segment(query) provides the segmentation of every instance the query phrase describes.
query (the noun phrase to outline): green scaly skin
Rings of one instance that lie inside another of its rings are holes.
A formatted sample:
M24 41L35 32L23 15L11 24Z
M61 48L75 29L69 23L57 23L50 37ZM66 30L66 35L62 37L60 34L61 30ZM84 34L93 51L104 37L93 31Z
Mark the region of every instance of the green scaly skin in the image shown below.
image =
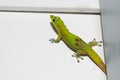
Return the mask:
M80 57L83 56L88 56L101 70L106 74L107 74L106 69L106 67L104 63L97 53L91 48L94 46L101 46L101 45L97 43L101 43L101 41L97 42L96 41L95 39L87 44L86 42L85 42L79 37L75 35L70 32L69 31L62 20L61 19L60 17L52 15L50 15L51 23L52 26L55 31L58 35L57 39L52 38L50 39L51 43L57 43L61 40L73 51L75 52L74 55L71 56L74 57L78 60L76 61L79 62L79 59L84 59Z

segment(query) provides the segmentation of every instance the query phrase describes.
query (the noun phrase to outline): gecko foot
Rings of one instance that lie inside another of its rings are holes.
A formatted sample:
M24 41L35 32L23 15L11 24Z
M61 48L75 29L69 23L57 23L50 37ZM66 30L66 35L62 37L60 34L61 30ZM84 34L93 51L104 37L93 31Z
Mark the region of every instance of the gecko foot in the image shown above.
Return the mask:
M102 41L96 41L95 37L93 40L94 41L89 42L88 44L90 47L97 46L101 47L102 45L98 43L102 43Z
M74 57L75 57L78 63L80 62L79 59L80 59L84 60L85 59L76 53L73 53L75 54L71 56Z
M52 43L56 43L56 40L53 38L52 38L48 40Z

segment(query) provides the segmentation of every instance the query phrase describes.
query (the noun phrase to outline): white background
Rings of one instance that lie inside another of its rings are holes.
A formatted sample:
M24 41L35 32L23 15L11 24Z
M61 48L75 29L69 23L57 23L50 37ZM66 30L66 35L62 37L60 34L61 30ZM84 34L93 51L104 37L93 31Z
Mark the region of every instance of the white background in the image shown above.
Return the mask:
M1 12L0 15L0 80L76 80L80 79L85 80L106 80L106 76L105 75L88 57L84 57L84 60L81 60L80 63L77 63L75 58L71 57L71 56L74 52L69 49L62 41L60 43L56 44L55 43L51 44L49 41L50 38L56 38L57 36L55 32L52 29L49 23L50 21L49 15L47 12L46 14L42 13L9 13ZM85 15L65 14L53 14L59 16L63 19L69 30L70 31L75 34L79 36L84 40L88 42L94 39L95 37L98 41L102 41L100 17L99 15ZM100 56L104 61L103 47L94 47L94 49Z

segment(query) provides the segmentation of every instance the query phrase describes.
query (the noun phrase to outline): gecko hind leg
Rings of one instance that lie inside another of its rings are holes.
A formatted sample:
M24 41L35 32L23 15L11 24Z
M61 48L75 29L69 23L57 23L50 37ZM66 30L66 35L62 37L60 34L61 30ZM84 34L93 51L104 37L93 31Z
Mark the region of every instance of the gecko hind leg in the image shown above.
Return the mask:
M85 59L81 56L83 55L87 55L85 54L87 53L82 50L78 50L75 54L74 52L74 56L73 54L72 57L75 57L78 63L80 62L79 59L83 60Z
M97 46L101 47L101 44L98 44L103 42L101 41L96 41L95 37L93 40L94 41L89 42L88 44L90 47Z

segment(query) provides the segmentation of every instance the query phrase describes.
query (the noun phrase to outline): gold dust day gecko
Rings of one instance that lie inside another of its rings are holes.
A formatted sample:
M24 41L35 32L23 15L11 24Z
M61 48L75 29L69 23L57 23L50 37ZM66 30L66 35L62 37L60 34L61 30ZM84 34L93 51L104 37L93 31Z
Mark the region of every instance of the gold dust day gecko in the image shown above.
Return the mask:
M59 16L50 15L51 22L50 22L54 30L58 35L57 39L52 38L48 41L51 41L51 43L58 43L61 39L72 51L76 52L71 56L74 57L78 60L76 61L79 62L79 59L84 59L80 56L88 56L101 70L106 74L107 74L106 69L106 67L104 63L97 53L91 48L94 46L102 46L98 43L101 43L101 41L97 42L95 39L92 41L88 43L87 43L81 39L81 38L74 34L69 31L63 21Z

